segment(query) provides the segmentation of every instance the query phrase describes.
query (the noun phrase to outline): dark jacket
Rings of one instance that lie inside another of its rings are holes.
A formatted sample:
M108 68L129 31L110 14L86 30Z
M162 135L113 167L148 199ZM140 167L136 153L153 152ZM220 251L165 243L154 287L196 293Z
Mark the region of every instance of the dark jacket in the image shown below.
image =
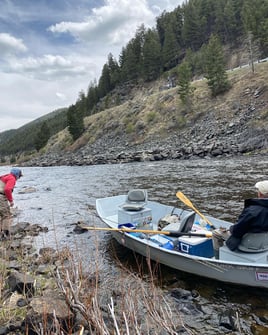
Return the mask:
M241 238L244 234L249 233L259 233L268 231L268 199L258 198L254 199L246 199L245 202L244 208L238 219L237 223L231 227L230 231L233 236L237 238Z

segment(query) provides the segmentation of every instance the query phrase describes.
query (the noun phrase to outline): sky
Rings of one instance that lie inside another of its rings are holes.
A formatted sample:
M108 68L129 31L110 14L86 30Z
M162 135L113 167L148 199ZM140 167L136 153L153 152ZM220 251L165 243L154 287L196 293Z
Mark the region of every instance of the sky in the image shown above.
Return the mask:
M144 24L146 28L156 27L156 18L164 11L170 12L183 3L183 0L0 0L0 132L21 127L31 121L62 107L67 107L76 102L81 91L87 92L89 85L99 79L103 65L107 62L110 52L117 60L122 49L135 35L137 28Z

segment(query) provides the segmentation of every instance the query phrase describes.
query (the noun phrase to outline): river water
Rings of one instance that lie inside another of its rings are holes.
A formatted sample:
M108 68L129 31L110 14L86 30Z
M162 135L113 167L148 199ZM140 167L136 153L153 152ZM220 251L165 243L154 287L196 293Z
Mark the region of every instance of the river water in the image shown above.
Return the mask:
M14 193L15 205L19 214L15 220L36 223L49 228L48 233L38 236L35 242L38 247L44 246L61 247L68 245L71 249L78 250L86 265L94 259L98 247L99 266L105 274L116 270L117 264L112 249L116 248L117 257L127 266L131 267L135 259L132 254L120 246L114 243L109 232L101 232L97 233L88 232L79 235L73 233L74 224L80 220L91 225L104 226L95 214L95 202L96 198L126 193L132 188L147 188L149 199L176 206L183 207L175 195L178 190L182 191L202 213L230 221L235 222L243 207L243 202L245 198L257 196L253 185L259 180L268 179L267 172L268 157L251 157L212 159L181 160L93 166L27 167L23 168L23 177L17 183ZM196 290L211 303L215 303L215 296L221 301L235 304L244 310L246 306L250 306L248 313L253 318L259 318L268 324L268 294L256 289L247 290L192 276L164 267L162 271L162 283L166 283L165 289L169 289L174 283L174 277L177 284L181 279L186 290ZM268 328L254 332L247 334L268 334ZM8 173L9 167L0 167L0 174ZM23 193L28 188L35 188L33 193Z

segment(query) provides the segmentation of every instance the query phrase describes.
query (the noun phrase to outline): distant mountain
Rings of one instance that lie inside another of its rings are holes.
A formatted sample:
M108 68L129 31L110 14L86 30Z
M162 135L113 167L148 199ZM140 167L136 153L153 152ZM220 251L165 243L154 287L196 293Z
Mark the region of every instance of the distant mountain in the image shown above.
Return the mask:
M50 136L54 135L63 129L67 126L67 108L61 108L45 115L17 129L10 130L0 133L0 157L3 158L3 156L17 155L23 152L35 150L35 140L37 137L41 127L45 121L50 131Z

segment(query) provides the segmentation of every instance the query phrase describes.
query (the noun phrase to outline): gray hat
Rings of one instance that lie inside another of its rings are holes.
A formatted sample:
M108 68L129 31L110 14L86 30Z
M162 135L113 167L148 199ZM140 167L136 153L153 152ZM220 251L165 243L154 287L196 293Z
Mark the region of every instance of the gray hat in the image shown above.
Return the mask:
M260 193L265 195L268 194L268 180L264 180L264 181L257 182L255 185L255 187Z

